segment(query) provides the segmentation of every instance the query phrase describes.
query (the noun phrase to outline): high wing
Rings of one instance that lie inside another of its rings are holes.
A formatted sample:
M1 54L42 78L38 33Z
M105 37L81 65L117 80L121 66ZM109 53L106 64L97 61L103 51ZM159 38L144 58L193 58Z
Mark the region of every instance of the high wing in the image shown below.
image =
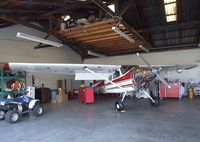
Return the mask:
M163 66L159 67L162 69L159 71L178 71L176 72L180 73L184 70L189 70L194 68L198 66L196 64L192 64L190 65L177 65L167 66Z
M89 64L65 64L47 63L8 63L8 65L9 69L14 70L20 71L35 72L52 73L65 74L69 74L74 75L75 73L75 80L102 80L102 78L100 78L84 69L87 68L107 78L109 77L110 73L114 72L115 70L120 68L122 66L120 65L107 65Z

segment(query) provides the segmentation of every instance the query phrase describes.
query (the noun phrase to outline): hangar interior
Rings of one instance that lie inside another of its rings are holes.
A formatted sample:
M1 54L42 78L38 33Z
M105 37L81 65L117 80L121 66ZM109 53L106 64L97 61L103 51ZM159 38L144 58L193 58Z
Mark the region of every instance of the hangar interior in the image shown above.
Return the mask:
M199 111L200 105L200 65L200 0L194 0L77 0L5 0L0 3L0 69L1 73L0 80L0 136L5 142L14 141L40 141L44 142L59 141L121 141L162 142L173 141L177 142L188 140L194 142L199 141L200 119ZM41 117L35 117L30 114L36 115Z

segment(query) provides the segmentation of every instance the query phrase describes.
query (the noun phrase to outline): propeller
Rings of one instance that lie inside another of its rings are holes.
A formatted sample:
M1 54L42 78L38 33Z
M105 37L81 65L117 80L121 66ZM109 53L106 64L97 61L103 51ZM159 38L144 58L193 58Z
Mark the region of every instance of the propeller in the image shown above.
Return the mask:
M152 67L149 63L143 56L138 53L137 52L137 56L139 56L151 70L152 73L156 75L156 76L163 84L169 88L171 88L171 87L163 78L162 76L161 78L161 75L157 73L158 70Z

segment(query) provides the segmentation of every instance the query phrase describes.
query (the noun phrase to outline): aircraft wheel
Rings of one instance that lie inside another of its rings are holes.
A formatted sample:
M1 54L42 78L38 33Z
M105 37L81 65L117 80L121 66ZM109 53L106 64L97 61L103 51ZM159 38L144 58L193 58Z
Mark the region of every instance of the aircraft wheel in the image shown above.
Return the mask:
M121 102L116 102L115 105L115 107L117 111L121 111L124 110L124 104L120 101Z
M160 102L160 99L157 97L153 98L154 99L154 103L151 99L150 101L151 105L152 106L156 107L159 106Z

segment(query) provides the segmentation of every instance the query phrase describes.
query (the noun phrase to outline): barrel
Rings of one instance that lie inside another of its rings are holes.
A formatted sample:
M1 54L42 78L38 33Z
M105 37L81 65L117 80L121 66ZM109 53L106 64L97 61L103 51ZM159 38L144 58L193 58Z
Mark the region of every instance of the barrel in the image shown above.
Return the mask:
M51 102L54 102L52 103L56 102L56 97L58 93L59 92L55 89L52 89L51 92Z
M190 99L194 99L195 94L194 91L194 87L193 89L192 87L188 89L188 98Z

